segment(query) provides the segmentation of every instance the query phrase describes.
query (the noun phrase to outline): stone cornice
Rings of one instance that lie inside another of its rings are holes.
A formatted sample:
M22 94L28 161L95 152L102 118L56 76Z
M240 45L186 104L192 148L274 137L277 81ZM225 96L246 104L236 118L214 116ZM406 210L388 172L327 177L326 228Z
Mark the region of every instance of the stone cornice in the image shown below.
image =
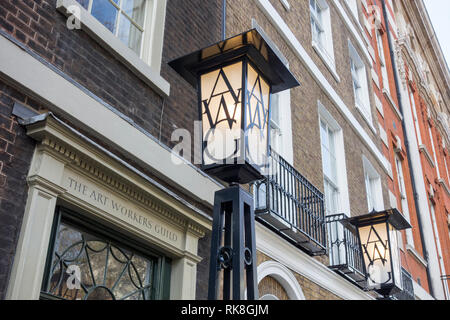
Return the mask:
M27 180L28 186L32 187L33 186L42 191L51 195L52 196L57 197L57 196L66 192L66 190L52 182L37 175L34 175L27 178Z
M88 176L109 186L122 195L131 200L139 203L149 209L159 214L178 226L187 227L187 221L162 205L155 199L146 195L145 193L137 189L130 184L123 180L123 178L103 168L100 164L88 159L79 154L66 144L52 137L47 136L41 143L49 152L51 152L57 156L63 157L71 166L75 166L82 171Z
M407 16L406 20L412 27L418 39L424 39L418 44L428 44L421 46L421 51L435 80L435 84L438 94L433 94L424 80L423 76L416 59L410 47L408 38L404 35L400 35L399 44L403 44L407 50L409 55L415 62L414 66L420 75L418 83L420 83L419 88L423 92L429 106L439 109L435 104L441 101L444 105L444 112L448 112L449 108L448 103L450 96L450 72L445 61L442 51L436 37L429 17L427 13L426 9L422 0L407 0L402 2L405 10L403 14Z
M450 84L450 76L447 68L447 73L443 70L446 66L440 47L434 36L434 31L424 6L422 0L403 0L402 2L408 15L409 21L408 21L413 27L418 39L426 39L425 43L430 43L432 44L422 48L431 70L435 76L439 74L443 81L436 81L445 83L445 86L448 88Z
M450 144L450 130L448 126L448 115L440 112L437 116L438 121L436 123L441 127L443 135L442 133L442 135L446 141L446 146L449 146Z
M431 91L425 81L424 76L421 69L416 57L410 46L409 41L404 35L403 37L398 39L397 43L400 47L403 56L407 62L408 66L410 66L409 71L414 73L414 77L418 80L414 81L419 84L418 88L422 93L427 102L429 106L434 106L431 96Z
M54 157L61 160L67 165L107 186L128 199L141 205L162 217L166 220L176 225L186 229L201 237L205 235L206 230L210 229L210 220L198 216L188 208L176 203L166 195L150 187L138 177L131 173L120 165L98 150L82 141L71 132L65 128L53 118L49 116L43 121L31 124L27 126L27 134L42 143L38 147L43 149ZM143 188L145 186L147 190Z
M412 72L417 80L416 83L418 83L417 88L426 102L427 106L430 106L431 114L432 118L440 121L435 121L435 123L440 123L441 130L442 134L445 138L448 146L450 143L450 131L437 110L434 102L432 97L431 90L425 82L417 60L410 46L409 41L406 36L403 36L397 40L397 42L399 50L398 55L402 60L406 60L408 65L410 66L409 72ZM399 70L402 77L402 82L404 85L409 82L406 78L406 73L402 66L399 66Z
M447 89L447 91L450 86L450 72L447 66L442 50L438 41L433 27L430 18L427 13L423 0L415 0L414 3L417 9L416 9L419 16L419 23L423 26L424 32L429 40L432 46L427 46L424 51L428 61L430 62L430 67L434 74L439 74L442 78L443 81L437 81L438 86L442 83Z

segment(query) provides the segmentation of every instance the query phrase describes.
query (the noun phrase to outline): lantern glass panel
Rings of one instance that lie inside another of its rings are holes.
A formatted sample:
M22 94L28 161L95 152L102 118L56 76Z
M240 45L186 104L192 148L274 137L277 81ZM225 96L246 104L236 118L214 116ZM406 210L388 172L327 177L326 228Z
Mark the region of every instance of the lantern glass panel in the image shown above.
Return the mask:
M399 248L398 243L398 233L397 229L390 224L388 224L389 230L390 245L391 251L392 260L392 264L394 279L394 283L397 288L402 289L401 273L400 254L398 248Z
M240 145L242 121L242 91L243 61L235 63L207 73L203 74L200 79L201 93L201 107L203 131L203 140L205 144L203 151L203 159L204 165L234 163L234 159L240 157Z
M269 115L270 93L270 86L252 66L248 63L247 76L247 100L245 120L245 133L247 138L246 151L246 158L251 164L257 167L262 171L266 163L268 147L268 125Z
M384 286L392 284L391 256L390 255L388 232L388 226L386 222L359 227L359 233L368 280L368 287L372 289L378 289Z

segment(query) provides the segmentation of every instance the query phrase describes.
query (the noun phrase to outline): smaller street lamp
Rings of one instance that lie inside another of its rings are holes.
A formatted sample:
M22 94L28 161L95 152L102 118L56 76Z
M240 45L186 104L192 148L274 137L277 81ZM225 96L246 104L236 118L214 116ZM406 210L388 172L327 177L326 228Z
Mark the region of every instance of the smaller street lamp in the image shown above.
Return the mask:
M344 222L356 227L360 243L360 247L364 260L364 269L367 281L367 289L373 290L386 297L399 292L402 290L401 268L401 263L399 253L399 247L397 235L397 231L412 228L409 223L397 209L391 209L383 211L370 213L366 215L349 218Z
M223 299L243 300L245 296L244 280L247 285L247 299L258 299L256 268L256 254L253 197L237 184L246 184L262 179L268 163L270 104L270 95L298 86L298 82L280 58L278 52L257 28L243 33L172 61L168 64L197 90L199 115L202 122L202 170L232 185L215 193L211 247L210 274L208 292L208 299L217 299L220 286L218 284L219 274L223 269Z

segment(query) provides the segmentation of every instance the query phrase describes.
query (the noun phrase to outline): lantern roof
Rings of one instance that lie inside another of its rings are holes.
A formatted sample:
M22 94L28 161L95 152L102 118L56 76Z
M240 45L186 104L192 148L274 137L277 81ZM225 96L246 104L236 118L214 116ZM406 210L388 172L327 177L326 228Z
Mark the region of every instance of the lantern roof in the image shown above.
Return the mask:
M385 222L389 222L392 225L398 230L402 230L411 228L411 226L402 214L396 209L390 209L378 212L374 212L364 215L349 218L344 220L343 223L348 226L349 225L355 227L371 225Z
M256 29L252 29L248 31L220 42L214 44L169 62L169 65L176 71L189 83L196 89L198 85L198 77L201 73L226 64L239 58L246 57L251 61L269 82L272 87L272 93L279 92L301 85L285 64L281 55L269 39Z

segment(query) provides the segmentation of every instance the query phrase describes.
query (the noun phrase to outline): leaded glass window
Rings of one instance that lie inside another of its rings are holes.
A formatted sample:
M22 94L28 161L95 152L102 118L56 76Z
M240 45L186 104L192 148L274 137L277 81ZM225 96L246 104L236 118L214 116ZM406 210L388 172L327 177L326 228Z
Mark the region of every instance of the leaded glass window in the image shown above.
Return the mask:
M158 286L158 258L145 255L129 249L95 233L83 231L70 223L61 220L55 231L51 262L47 264L47 273L43 293L49 297L71 300L149 300L155 298L155 291Z

